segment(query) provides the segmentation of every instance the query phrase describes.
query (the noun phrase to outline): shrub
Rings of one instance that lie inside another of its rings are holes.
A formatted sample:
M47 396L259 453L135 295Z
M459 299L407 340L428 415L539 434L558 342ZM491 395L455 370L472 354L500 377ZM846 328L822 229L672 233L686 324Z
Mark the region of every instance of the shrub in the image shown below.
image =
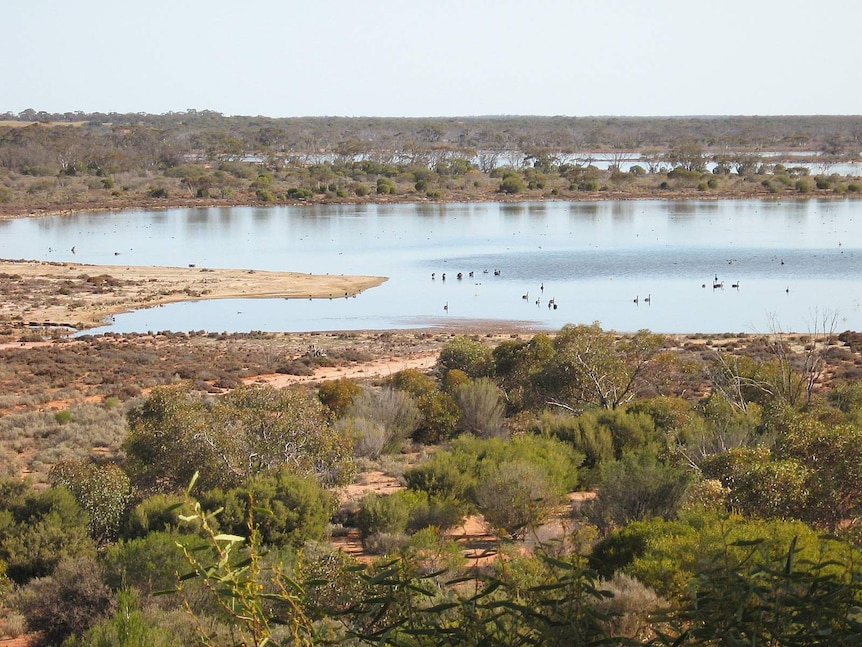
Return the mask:
M526 188L525 182L520 175L512 173L503 178L499 186L499 193L515 194L523 192Z
M396 193L396 187L393 181L389 178L385 177L377 178L376 187L376 192L379 194L392 194Z
M346 411L356 396L362 392L362 388L353 380L343 377L336 380L331 380L321 383L318 390L318 397L322 403L330 409L337 418L345 415Z
M490 466L484 473L476 488L476 502L485 519L493 526L504 531L514 539L523 537L527 531L535 528L546 519L552 508L562 502L561 492L553 486L540 466L525 461L513 460Z
M454 392L454 396L462 412L458 425L460 431L484 438L504 436L503 418L505 410L500 390L489 378L481 378L475 380L471 380L457 387Z
M409 516L409 505L403 496L393 495L383 495L372 493L365 496L360 502L360 508L356 516L355 524L365 538L381 533L390 534L402 534L406 532Z
M19 594L18 605L25 616L29 630L39 632L39 643L46 645L59 645L69 636L81 634L112 612L115 600L109 588L102 582L100 566L92 556L62 559L52 575L34 580Z
M356 397L348 408L346 413L347 417L364 418L378 423L387 431L383 451L390 452L398 450L405 439L409 438L419 425L420 415L416 404L408 394L391 388L377 389L367 388Z
M415 398L419 398L426 395L433 393L437 388L435 380L429 376L416 369L404 369L394 374L389 380L393 387L399 390L406 392Z
M812 188L811 181L807 178L801 178L796 181L794 185L797 192L802 193L807 193L811 192Z
M0 557L6 564L8 578L21 585L34 578L48 576L64 557L95 556L95 546L88 533L88 517L78 504L72 494L66 488L51 488L37 493L24 484L10 482L0 482Z
M414 440L424 443L438 443L451 437L457 429L461 414L461 409L453 397L447 393L441 392L434 392L421 397L418 402L418 407L422 417L419 426L413 435Z
M52 469L48 477L52 484L65 486L72 492L79 504L89 515L90 535L99 543L116 538L131 494L130 479L116 464L96 464L89 462L60 462Z
M219 488L201 495L202 506L206 509L224 508L218 519L221 528L228 533L241 536L248 534L248 522L253 508L267 512L255 515L255 526L260 535L261 543L268 545L297 547L309 540L321 540L334 509L334 501L332 495L321 487L313 478L298 476L292 473L289 466L283 466L277 472L270 474L261 474L251 479L243 486L223 492Z
M644 452L637 454L627 454L618 462L605 464L602 468L598 497L583 507L587 518L599 528L606 531L614 527L623 526L631 522L659 517L665 519L673 519L683 502L690 480L688 473L683 469L662 464L652 453Z
M134 507L129 514L122 532L123 538L128 539L140 538L154 532L178 532L184 527L188 528L188 524L181 521L180 516L184 515L188 516L192 512L188 505L184 505L185 498L178 495L164 494L156 494L143 500Z
M195 535L155 531L145 536L129 540L122 540L108 546L104 555L106 567L106 581L111 588L131 587L143 594L148 596L159 591L173 590L177 583L177 574L185 573L188 569L188 562L178 544L182 544L190 550L202 548L205 544L205 540Z
M463 371L468 377L485 377L491 375L494 366L493 353L491 348L480 342L473 340L465 335L458 335L441 350L438 362L441 368L445 371L456 369Z
M381 423L371 420L349 416L345 416L336 423L337 429L347 436L353 439L354 455L360 458L376 459L382 454L387 442L388 435L386 429Z

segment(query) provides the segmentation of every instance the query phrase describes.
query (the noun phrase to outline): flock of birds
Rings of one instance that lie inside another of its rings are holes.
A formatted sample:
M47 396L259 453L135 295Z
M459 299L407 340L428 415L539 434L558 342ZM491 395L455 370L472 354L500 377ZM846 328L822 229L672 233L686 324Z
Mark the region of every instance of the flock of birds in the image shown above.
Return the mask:
M718 275L715 274L711 283L712 289L724 289L725 285L724 280L720 280ZM652 301L651 292L645 297L635 296L633 303L638 306L641 302L649 305ZM546 302L549 309L557 309L558 305L555 298L551 298ZM731 288L739 290L742 283L738 280L730 284ZM465 276L463 272L457 272L456 277L457 280L463 280ZM529 291L520 297L524 300L530 300ZM493 269L494 276L501 276L501 270L499 269ZM450 310L448 300L444 305L443 309L447 312ZM474 271L469 271L466 276L469 278L474 278ZM541 305L542 300L541 296L535 300L537 306ZM437 272L431 272L431 279L436 280L437 276ZM444 271L441 276L442 281L446 281L447 274ZM542 282L539 289L542 295L544 292L544 285ZM484 269L482 274L489 274L490 270ZM702 288L708 287L709 283L703 283ZM785 292L789 294L791 288L787 287ZM783 258L780 264L784 265Z
M557 309L558 305L555 298L551 297L547 302L548 309ZM465 276L463 272L459 272L455 275L457 280L463 280ZM493 269L494 276L501 276L502 272L500 269ZM529 291L520 297L524 300L530 300ZM443 307L444 311L449 312L449 304L447 300ZM474 278L474 271L469 271L466 276L469 278ZM540 293L544 294L544 284L541 282L539 289ZM541 296L534 300L537 306L541 305ZM437 276L437 272L431 272L431 279L436 280ZM447 276L445 272L441 274L441 280L445 282ZM489 274L491 270L484 269L482 274Z

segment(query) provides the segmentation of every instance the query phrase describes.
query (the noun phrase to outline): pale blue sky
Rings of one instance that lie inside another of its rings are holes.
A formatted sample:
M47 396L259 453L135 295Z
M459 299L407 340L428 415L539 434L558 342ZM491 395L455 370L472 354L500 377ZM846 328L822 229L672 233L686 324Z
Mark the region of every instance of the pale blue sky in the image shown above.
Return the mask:
M211 109L227 114L281 116L334 115L344 116L597 115L862 114L862 2L858 0L718 0L433 0L244 0L4 0L0 32L0 111L164 112Z

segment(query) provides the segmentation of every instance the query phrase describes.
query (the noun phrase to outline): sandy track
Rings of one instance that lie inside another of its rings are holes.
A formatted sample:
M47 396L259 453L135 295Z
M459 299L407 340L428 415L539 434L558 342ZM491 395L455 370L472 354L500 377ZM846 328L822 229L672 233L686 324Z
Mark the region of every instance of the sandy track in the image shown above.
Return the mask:
M357 364L333 367L321 367L315 370L313 374L308 376L303 376L284 374L272 374L255 376L244 381L248 383L267 384L277 388L297 384L318 382L343 378L356 379L378 379L388 377L402 370L408 369L427 370L433 367L436 363L439 355L439 351L429 351L410 356L393 357Z

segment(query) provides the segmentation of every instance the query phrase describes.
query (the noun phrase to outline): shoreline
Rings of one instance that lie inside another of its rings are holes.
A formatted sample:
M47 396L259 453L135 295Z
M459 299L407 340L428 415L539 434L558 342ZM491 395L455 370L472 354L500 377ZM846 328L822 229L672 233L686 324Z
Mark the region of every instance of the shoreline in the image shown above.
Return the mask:
M45 261L0 259L0 275L2 290L0 302L0 329L59 328L82 330L101 326L113 316L124 312L163 305L168 303L209 299L251 298L319 299L348 298L384 283L388 277L343 275L320 275L292 272L181 267L98 265Z
M8 220L96 213L126 212L139 210L160 211L175 209L251 208L293 207L327 205L380 205L401 204L405 205L502 203L507 204L519 204L549 202L566 202L581 203L619 201L627 202L636 201L674 202L695 201L713 202L725 200L730 201L757 200L773 202L816 200L862 200L862 193L794 193L772 194L758 191L742 192L736 191L714 192L704 192L693 189L672 189L660 191L623 192L597 191L575 196L558 196L513 194L452 195L440 199L418 198L414 195L394 196L385 196L376 195L333 200L324 198L273 202L255 202L246 200L183 198L169 198L135 201L125 204L76 204L66 208L31 206L22 211L9 205L0 208L0 220Z
M54 337L62 331L82 331L110 324L112 316L175 302L240 298L330 299L353 296L385 282L388 277L336 275L315 275L298 272L274 272L250 269L228 270L216 268L100 265L32 260L0 260L0 339L30 331ZM575 199L561 195L553 198L519 195L475 196L471 199L439 200L394 199L382 196L333 201L324 199L256 205L243 201L192 199L148 201L133 204L48 210L31 209L27 214L0 213L0 220L97 212L261 206L273 207L330 204L334 205L468 203L594 202L646 200L657 202L739 200L783 201L859 199L859 194L832 195L800 194L773 196L754 194L694 194L677 190L666 194L622 195L612 192L600 192ZM442 332L464 332L470 334L481 327L482 322L443 325L429 324L427 328ZM528 331L531 327L521 322L494 322L493 329L499 331Z

